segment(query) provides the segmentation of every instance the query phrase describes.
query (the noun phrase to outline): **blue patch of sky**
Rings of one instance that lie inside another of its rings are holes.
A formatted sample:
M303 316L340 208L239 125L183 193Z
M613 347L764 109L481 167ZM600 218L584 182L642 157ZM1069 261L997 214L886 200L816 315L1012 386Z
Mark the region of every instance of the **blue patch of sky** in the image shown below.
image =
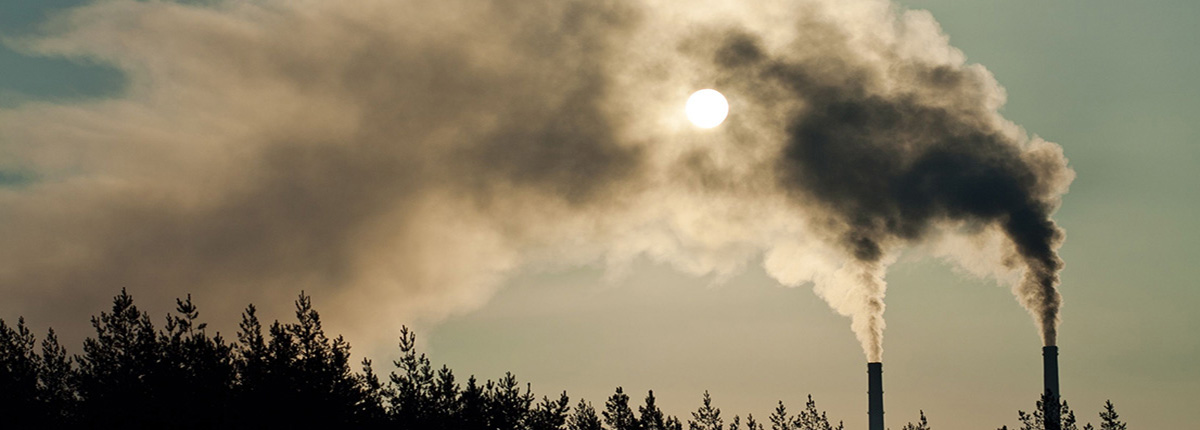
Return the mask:
M8 170L0 169L0 188L18 188L29 184L35 181L36 177L33 173L19 170Z
M110 97L120 93L126 85L126 78L119 70L112 66L85 59L43 56L14 47L11 40L36 35L40 26L54 13L88 2L81 0L40 0L36 1L19 1L6 3L0 16L0 54L0 108L10 108L29 101L40 100L64 102L90 98Z

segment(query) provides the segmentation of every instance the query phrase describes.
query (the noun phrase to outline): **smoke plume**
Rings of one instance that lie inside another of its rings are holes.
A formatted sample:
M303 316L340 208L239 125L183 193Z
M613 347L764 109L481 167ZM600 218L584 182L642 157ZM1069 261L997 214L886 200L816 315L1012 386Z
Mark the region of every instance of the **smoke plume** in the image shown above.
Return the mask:
M971 273L1011 282L1019 302L1031 312L1052 346L1059 304L1056 250L1064 237L1050 217L1073 177L1058 145L1033 137L998 114L1005 94L984 67L966 63L927 12L902 10L886 1L678 2L512 0L415 2L291 0L215 1L204 5L110 0L57 15L36 35L8 41L28 53L98 60L123 70L129 83L119 98L54 103L38 102L0 111L0 171L35 172L28 183L0 188L0 286L7 300L2 310L64 326L53 315L91 313L120 287L159 303L192 291L220 318L238 312L245 303L285 303L299 288L328 298L328 320L364 341L412 319L434 320L482 306L507 275L522 269L606 262L615 267L645 257L693 274L730 274L757 258L783 285L809 285L851 324L871 362L881 359L886 269L904 249L949 259ZM730 99L731 116L719 129L698 130L685 123L681 107L692 90L717 87Z

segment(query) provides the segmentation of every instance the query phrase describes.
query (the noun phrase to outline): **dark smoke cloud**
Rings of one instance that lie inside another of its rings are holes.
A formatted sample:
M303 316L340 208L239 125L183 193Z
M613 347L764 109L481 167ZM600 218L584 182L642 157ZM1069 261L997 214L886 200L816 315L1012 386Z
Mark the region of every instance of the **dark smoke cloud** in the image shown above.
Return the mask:
M881 357L886 268L904 247L951 260L971 273L1014 282L1017 297L1036 317L1051 345L1058 308L1056 251L1063 235L1049 218L1073 176L1058 146L1027 135L998 114L1004 92L982 66L966 64L926 12L898 10L887 1L801 1L752 5L731 1L456 1L220 1L197 5L105 0L57 17L39 36L18 43L28 52L88 58L113 64L129 74L129 90L119 98L63 104L30 103L0 112L0 169L27 172L34 180L0 189L0 286L6 298L0 310L63 327L102 308L107 298L125 286L146 303L163 303L192 291L214 321L229 321L248 302L281 307L302 287L317 296L331 323L361 340L395 332L389 328L415 319L434 320L483 305L507 274L528 267L569 267L602 261L617 269L638 257L656 260L690 273L729 275L761 255L767 272L786 285L808 284L837 311L852 318L852 327L872 361ZM709 86L725 92L733 106L727 123L702 132L685 123L681 111L688 93Z
M987 106L979 105L988 82L972 69L916 62L894 63L909 75L904 88L882 95L873 89L880 77L840 55L823 54L799 60L769 57L753 36L734 30L715 52L714 64L732 72L731 82L743 82L747 92L764 101L777 97L782 90L801 104L787 121L786 140L775 168L782 188L806 204L813 203L838 220L838 241L854 259L868 265L879 264L891 242L922 242L931 232L951 223L999 226L1022 258L1028 271L1019 290L1021 301L1031 307L1048 345L1053 345L1061 297L1057 291L1058 273L1063 265L1056 252L1064 235L1050 217L1057 205L1059 181L1065 168L1062 160L1046 160L1030 152L1015 138L998 129ZM872 301L869 306L882 313L882 301Z

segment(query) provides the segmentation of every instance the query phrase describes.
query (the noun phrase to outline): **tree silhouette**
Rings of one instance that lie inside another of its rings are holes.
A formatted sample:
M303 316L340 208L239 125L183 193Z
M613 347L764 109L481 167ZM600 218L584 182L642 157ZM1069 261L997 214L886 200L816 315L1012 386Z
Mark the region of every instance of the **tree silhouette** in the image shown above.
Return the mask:
M524 427L530 430L560 430L565 424L570 410L569 399L565 391L560 396L558 400L552 401L547 397L543 397L542 402L537 405L530 413Z
M600 418L598 417L594 408L590 403L582 400L576 405L573 413L567 419L567 430L604 430Z
M511 373L507 373L494 384L490 381L486 383L485 396L489 420L488 424L489 428L502 429L517 429L522 425L529 411L534 398L527 384L523 394L515 376Z
M418 355L416 351L416 336L406 327L402 327L399 341L400 358L392 362L398 371L391 374L390 378L393 388L389 391L391 395L391 414L401 428L433 428L437 421L446 422L445 418L439 421L432 401L435 376L428 358L422 354Z
M1051 399L1048 395L1043 394L1041 399L1037 401L1032 413L1027 413L1022 410L1018 410L1018 419L1021 425L1014 430L1046 430L1043 405ZM1111 401L1106 401L1104 411L1100 412L1101 424L1100 430L1126 430L1126 424L1118 420L1118 416ZM1071 410L1067 402L1062 399L1061 404L1060 425L1062 430L1080 430L1073 410ZM1083 425L1082 430L1094 430L1093 426L1089 423ZM1003 426L998 430L1008 430L1008 426Z
M836 426L832 425L825 413L817 409L815 400L809 394L806 404L806 408L798 414L794 420L794 428L801 430L844 430L844 425L840 421Z
M463 390L459 399L462 408L458 419L463 429L476 430L489 429L489 424L491 420L488 415L490 414L488 402L485 391L478 383L473 374L468 379L467 385Z
M1124 422L1120 421L1114 406L1110 400L1106 400L1104 407L1106 409L1099 414L1101 419L1100 430L1126 430L1127 426Z
M746 422L746 430L762 430L763 426L755 420L752 414L748 414ZM731 422L729 426L729 430L741 430L741 420L739 416L735 416Z
M72 422L72 413L76 406L77 401L73 384L72 361L67 355L66 349L59 344L56 334L51 327L42 343L41 348L40 366L38 370L38 399L41 406L41 416L45 419L44 423L49 427L64 427Z
M190 420L173 422L171 427L200 429L224 426L229 420L230 394L235 383L236 371L233 361L232 347L226 344L219 334L211 338L205 332L206 324L198 322L199 313L189 294L185 300L177 299L176 315L169 315L164 330L159 336L157 371L154 375L152 392L161 399L172 399L158 402L158 411L165 418L194 415ZM211 412L204 414L193 414L198 410Z
M97 337L84 339L84 355L75 358L79 364L78 389L82 401L80 406L81 412L96 427L121 427L170 426L166 418L158 414L161 397L153 391L159 359L158 337L147 314L138 310L128 292L124 289L114 299L110 313L101 312L100 317L93 317L92 322Z
M623 387L616 387L615 393L607 399L605 411L603 413L605 424L612 430L638 430L638 422L633 413L629 404L629 396L623 392Z
M920 417L917 423L907 423L901 430L930 430L927 419L922 410L920 412Z
M663 412L656 406L656 399L654 395L653 390L649 390L644 406L639 406L639 413L638 424L641 430L665 430L666 424Z
M783 402L780 400L772 414L768 417L770 422L772 430L792 430L794 427L794 421L787 412L786 408Z
M688 420L689 430L724 430L723 420L720 416L720 409L712 407L712 401L709 392L706 390L703 395L702 405L697 411L692 413L692 420Z
M0 319L0 381L4 381L0 388L0 415L7 421L11 418L14 425L31 425L43 419L43 405L39 400L39 374L40 358L35 352L36 340L26 325L23 318L19 318L16 327L10 327Z

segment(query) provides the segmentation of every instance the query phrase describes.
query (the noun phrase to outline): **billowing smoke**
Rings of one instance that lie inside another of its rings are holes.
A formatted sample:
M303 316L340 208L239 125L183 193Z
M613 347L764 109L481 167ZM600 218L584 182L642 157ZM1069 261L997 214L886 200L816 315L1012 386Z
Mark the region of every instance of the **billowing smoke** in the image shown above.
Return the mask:
M228 320L248 302L282 305L301 288L323 298L327 320L359 339L391 334L394 326L417 319L434 320L483 305L506 275L528 268L564 268L601 261L615 268L644 257L696 274L731 274L760 256L768 272L786 286L808 284L851 322L871 362L881 358L886 268L905 250L949 259L970 272L1010 283L1053 345L1059 298L1056 288L1061 232L1049 218L1073 176L1058 146L1032 137L1000 116L1004 93L983 66L967 64L926 12L900 10L886 1L695 2L625 1L216 1L204 5L106 0L55 17L38 36L9 42L31 53L93 59L120 68L130 80L122 95L111 99L23 105L0 112L0 172L31 172L32 181L0 188L0 286L6 298L3 310L63 326L124 287L154 303L190 292L209 303L210 318ZM716 87L731 99L730 119L714 130L697 130L684 121L681 108L690 91Z
M886 69L844 52L863 51L852 42L855 35L838 28L825 28L820 51L797 57L792 49L778 56L766 51L751 34L732 32L717 51L715 64L727 68L727 82L758 102L768 103L784 94L798 102L786 119L786 140L775 168L782 188L809 209L816 208L830 217L838 242L863 268L859 275L865 316L861 324L869 356L878 358L883 321L882 260L890 246L924 241L932 232L957 223L975 228L995 226L1009 239L1026 271L1015 291L1021 303L1030 310L1042 331L1045 344L1053 346L1061 297L1056 288L1062 263L1055 252L1064 235L1049 217L1058 204L1064 182L1071 176L1057 147L1022 145L1021 137L1006 133L989 99L995 89L992 78L979 67L963 67L903 59L887 52L874 52L886 59ZM805 24L821 27L820 21Z

